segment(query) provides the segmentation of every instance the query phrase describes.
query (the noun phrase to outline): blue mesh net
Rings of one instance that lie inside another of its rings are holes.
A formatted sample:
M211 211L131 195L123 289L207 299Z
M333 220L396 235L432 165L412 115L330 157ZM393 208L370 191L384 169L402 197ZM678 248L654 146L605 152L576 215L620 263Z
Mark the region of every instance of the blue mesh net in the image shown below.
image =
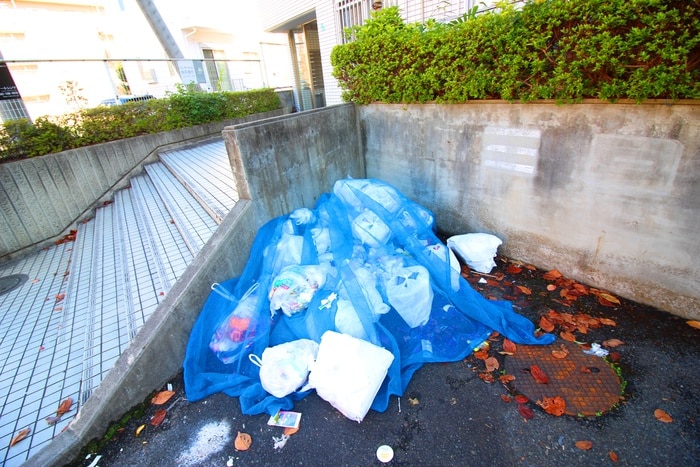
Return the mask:
M186 393L191 402L219 392L238 397L244 414L275 413L279 410L292 408L295 400L305 397L309 392L295 392L283 398L272 397L261 386L258 367L249 360L249 354L261 355L265 348L301 338L319 341L324 332L331 330L352 335L390 350L395 358L371 408L380 412L386 409L391 395L402 395L414 372L424 363L457 361L466 357L495 330L519 344L550 344L555 338L551 335L534 336L534 323L514 312L509 302L487 300L474 290L451 263L447 248L435 235L434 217L430 211L408 199L390 185L374 179L347 179L336 182L331 193L321 197L314 210L302 209L270 221L260 229L252 246L249 260L241 276L214 286L191 332L183 367Z

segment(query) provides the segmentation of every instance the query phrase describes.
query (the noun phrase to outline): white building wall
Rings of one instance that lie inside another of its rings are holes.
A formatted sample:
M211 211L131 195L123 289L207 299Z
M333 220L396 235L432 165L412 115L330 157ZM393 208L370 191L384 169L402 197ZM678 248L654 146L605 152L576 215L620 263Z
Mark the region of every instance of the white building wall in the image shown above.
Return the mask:
M322 0L259 0L259 5L263 28L267 30L277 26L316 8L318 3L322 3ZM325 0L328 2L332 4L332 0Z
M341 103L341 90L336 79L332 75L332 66L330 60L331 52L334 46L340 43L341 33L338 19L337 6L339 0L259 0L263 29L269 30L315 9L321 51L326 104L332 105ZM432 18L441 21L451 21L465 14L475 5L481 10L494 5L497 0L457 0L450 2L443 0L384 0L384 7L398 6L402 17L407 23L422 22Z

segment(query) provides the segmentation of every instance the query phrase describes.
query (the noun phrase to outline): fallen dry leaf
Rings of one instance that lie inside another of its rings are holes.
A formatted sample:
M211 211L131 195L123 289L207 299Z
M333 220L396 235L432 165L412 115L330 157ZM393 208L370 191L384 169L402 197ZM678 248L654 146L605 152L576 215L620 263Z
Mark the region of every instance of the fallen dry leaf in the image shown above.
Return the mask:
M420 405L420 402L418 398L409 398L408 401L410 406Z
M492 374L487 372L485 373L479 373L479 375L478 375L481 380L487 383L493 383L496 381L495 380Z
M298 432L299 428L295 427L285 427L283 434L287 436L290 436Z
M235 440L234 445L235 449L239 451L244 451L249 449L252 444L252 439L250 435L246 433L238 432L237 436Z
M575 444L578 449L585 450L590 450L594 444L590 441L586 440L575 441L577 442Z
M624 344L624 342L618 339L612 338L614 339L609 339L604 341L602 344L605 347L610 348L614 348Z
M543 277L546 280L554 280L558 279L562 277L562 275L558 270L554 269L553 269L544 274Z
M501 367L498 361L495 357L490 357L485 360L486 370L488 372L495 371L493 370L497 370Z
M13 437L10 443L10 447L14 446L15 445L23 440L27 438L27 437L31 431L30 428L26 428L21 430Z
M549 383L549 380L546 374L536 365L531 365L530 370L530 372L533 377L537 383L541 384L545 384Z
M505 394L501 394L501 396L500 396L503 402L508 403L512 402L512 398L509 395Z
M151 419L150 424L155 427L159 426L164 420L168 412L164 409L158 409L155 413Z
M164 390L165 391L161 391L154 396L150 402L154 405L161 405L167 402L175 393L174 391Z
M503 342L503 350L507 352L512 353L514 354L517 350L517 347L515 343L510 340L506 338Z
M70 411L71 408L73 403L73 399L70 397L68 397L61 402L56 412L56 416L60 417L64 414Z
M528 402L529 400L530 399L526 396L521 394L514 396L515 401L520 404L524 404Z
M499 382L504 383L502 384L507 384L515 380L516 379L514 375L508 374L503 374L498 378Z
M619 459L618 455L613 451L609 451L608 455L610 459L613 463L617 463Z
M528 287L520 285L517 286L517 287L523 294L527 295L531 295L532 293L531 289L528 288Z
M621 304L618 298L608 293L603 292L599 292L597 295L607 301L616 305L620 305Z
M489 358L488 350L484 349L473 352L474 357L481 360L485 360L488 358Z
M552 332L555 328L554 324L548 320L545 316L541 316L539 323L539 326L543 331L548 332Z
M560 359L564 359L568 357L569 353L568 351L564 350L553 350L551 353L554 358Z
M598 296L598 301L602 306L611 307L615 307L616 305L600 296Z
M666 412L661 409L657 409L654 411L654 415L657 420L664 423L672 423L673 421L672 417Z
M599 322L604 325L613 326L613 327L616 326L616 322L614 320L606 318L599 318Z
M559 396L553 397L545 397L540 401L535 402L549 414L556 416L560 416L564 414L566 405L564 399Z
M65 293L60 293L55 295L56 302L60 302L61 301L65 298Z
M507 272L511 274L517 274L521 272L522 270L522 268L521 267L514 264L510 264L507 269Z
M145 428L146 426L147 425L143 424L139 426L138 426L135 431L135 436L138 437L142 432Z
M523 418L528 419L532 419L534 416L532 409L524 404L518 404L518 411Z
M685 322L690 326L697 329L700 329L700 321L692 320Z
M560 333L560 337L564 340L570 342L575 342L576 340L575 335L572 333L567 331L563 331Z
M49 416L45 418L46 423L49 425L54 425L60 421L62 417L58 416Z
M557 289L557 286L553 284L548 284L546 288L549 292L554 291Z

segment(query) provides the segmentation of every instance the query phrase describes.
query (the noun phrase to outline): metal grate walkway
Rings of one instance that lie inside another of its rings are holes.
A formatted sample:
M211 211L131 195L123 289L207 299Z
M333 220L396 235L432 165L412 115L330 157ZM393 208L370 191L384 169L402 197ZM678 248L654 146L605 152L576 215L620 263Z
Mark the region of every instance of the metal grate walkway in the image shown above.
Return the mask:
M0 277L25 273L30 279L19 287L0 296L0 463L6 466L20 465L61 431L97 387L136 334L236 202L237 194L223 140L217 140L193 147L161 154L163 161L148 165L144 174L132 178L131 187L115 193L113 202L97 209L94 219L79 225L75 241L61 243L12 263L0 266ZM75 401L71 411L54 424L47 423L46 418L54 416L59 403L69 397ZM29 428L28 437L10 447L11 440L22 430Z

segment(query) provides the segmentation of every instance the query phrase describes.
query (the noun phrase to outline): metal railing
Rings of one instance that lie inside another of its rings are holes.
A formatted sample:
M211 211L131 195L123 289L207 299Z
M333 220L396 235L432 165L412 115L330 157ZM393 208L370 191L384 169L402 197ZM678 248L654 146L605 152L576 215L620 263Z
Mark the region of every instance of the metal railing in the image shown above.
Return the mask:
M3 106L3 119L8 120L15 113L9 112L19 105L24 105L31 120L43 116L57 116L83 108L120 103L119 97L130 96L152 96L158 98L177 91L178 86L194 83L203 91L241 91L266 87L289 87L292 81L278 73L269 73L264 61L259 59L242 60L198 59L179 60L161 59L71 59L15 60L0 59L0 64L6 64L22 100L8 99L0 101Z

